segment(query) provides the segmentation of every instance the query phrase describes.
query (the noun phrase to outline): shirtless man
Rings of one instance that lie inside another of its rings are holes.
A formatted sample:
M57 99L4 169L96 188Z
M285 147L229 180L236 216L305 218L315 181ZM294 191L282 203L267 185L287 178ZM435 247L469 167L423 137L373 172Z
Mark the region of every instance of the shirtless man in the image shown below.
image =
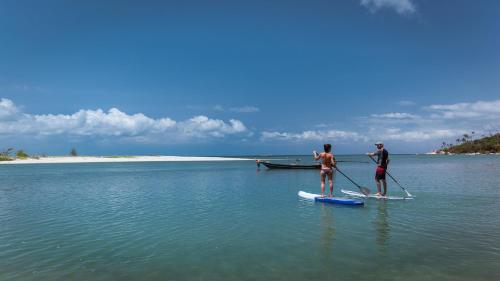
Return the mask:
M313 155L315 160L324 159L321 163L321 170L320 174L321 184L321 197L325 197L324 193L325 191L325 177L328 176L330 191L329 197L333 197L333 181L334 169L336 165L336 161L334 156L331 152L331 144L324 144L324 152L319 154L315 151L313 151Z

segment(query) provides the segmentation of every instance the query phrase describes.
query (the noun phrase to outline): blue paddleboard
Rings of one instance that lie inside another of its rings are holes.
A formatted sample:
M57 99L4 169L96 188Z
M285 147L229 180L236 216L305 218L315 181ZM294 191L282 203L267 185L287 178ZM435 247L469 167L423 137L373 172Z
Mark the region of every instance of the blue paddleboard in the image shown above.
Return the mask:
M308 193L303 191L299 191L298 195L303 198L320 202L335 204L345 205L356 206L363 206L364 202L363 201L349 198L329 197L321 197L320 195L316 194Z

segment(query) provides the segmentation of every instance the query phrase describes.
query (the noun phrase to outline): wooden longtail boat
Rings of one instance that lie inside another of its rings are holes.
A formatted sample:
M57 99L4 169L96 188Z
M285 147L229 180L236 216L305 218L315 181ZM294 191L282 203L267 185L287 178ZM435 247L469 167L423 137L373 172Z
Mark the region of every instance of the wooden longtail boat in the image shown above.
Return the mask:
M304 165L298 164L284 164L272 163L265 161L257 161L257 165L261 164L265 166L270 169L319 169L321 168L321 164Z

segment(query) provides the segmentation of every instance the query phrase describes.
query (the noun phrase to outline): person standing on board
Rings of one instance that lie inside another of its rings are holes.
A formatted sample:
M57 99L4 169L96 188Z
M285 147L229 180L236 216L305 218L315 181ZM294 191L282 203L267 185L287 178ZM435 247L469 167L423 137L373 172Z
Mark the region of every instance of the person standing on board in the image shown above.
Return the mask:
M333 197L333 181L334 169L336 166L336 161L334 156L331 152L331 144L324 144L324 152L319 154L315 151L313 151L313 155L315 160L323 159L321 163L321 170L320 174L321 184L321 197L325 197L324 192L325 194L325 179L328 175L328 179L330 188L330 192L329 197Z
M379 196L386 196L387 192L386 172L389 161L389 155L388 151L384 148L384 144L380 141L375 143L376 147L377 147L377 151L372 153L367 153L368 156L377 156L377 166L375 175L375 179L378 192L374 195ZM383 183L383 194L381 191L381 186Z

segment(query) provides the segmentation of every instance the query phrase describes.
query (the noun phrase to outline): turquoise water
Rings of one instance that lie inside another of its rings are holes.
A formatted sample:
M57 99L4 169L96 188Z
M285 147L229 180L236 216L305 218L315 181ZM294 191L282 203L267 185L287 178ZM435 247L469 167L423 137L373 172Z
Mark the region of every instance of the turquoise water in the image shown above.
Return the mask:
M0 280L289 280L500 280L500 156L392 156L391 173L417 198L409 201L366 200L363 208L328 205L301 200L297 195L298 190L319 193L318 171L287 171L257 170L254 162L206 162L4 165L0 166ZM359 182L372 188L374 165L367 163L345 163L339 164L343 171ZM340 195L340 188L357 189L339 174L336 178L335 194ZM389 180L391 195L404 195L399 188ZM368 161L364 156L345 156L338 159Z

